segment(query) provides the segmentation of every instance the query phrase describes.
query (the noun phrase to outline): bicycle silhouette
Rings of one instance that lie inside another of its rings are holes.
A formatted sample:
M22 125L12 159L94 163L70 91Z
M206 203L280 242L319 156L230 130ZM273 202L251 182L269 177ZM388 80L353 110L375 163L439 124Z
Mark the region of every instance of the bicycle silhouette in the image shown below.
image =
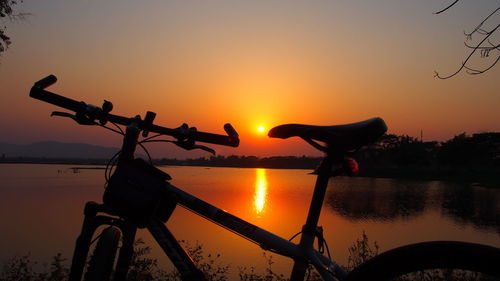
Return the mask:
M170 176L142 159L134 157L136 147L148 142L170 142L186 150L199 149L214 153L213 149L198 142L236 147L240 144L238 134L230 124L223 125L227 135L214 134L200 131L185 124L177 128L167 128L154 124L155 113L148 111L143 119L138 115L132 118L111 114L114 105L107 101L100 107L73 100L45 90L57 80L55 76L51 75L33 84L30 93L31 97L68 109L75 113L53 112L52 116L68 117L82 125L97 125L123 135L123 143L120 151L110 161L106 170L107 185L103 198L103 204L87 202L84 212L85 216L81 233L77 239L69 277L70 281L90 280L101 281L113 279L119 281L126 279L133 252L133 245L137 229L147 228L179 272L182 280L208 280L165 225L177 205L181 205L206 219L255 243L265 250L293 259L294 263L290 277L290 281L303 281L309 264L313 266L324 280L387 280L403 274L419 270L439 268L454 268L476 271L500 277L500 249L489 246L464 242L442 241L424 242L400 247L378 255L348 273L329 257L325 256L313 247L314 240L322 238L322 230L318 223L329 179L336 176L356 173L359 167L354 159L347 157L349 153L375 141L387 131L386 123L379 117L352 124L329 126L318 126L295 124L288 124L275 127L269 131L269 137L282 138L299 137L317 149L324 152L325 156L316 171L317 177L306 221L302 228L300 240L298 244L289 241L218 208L196 197L169 183ZM109 226L96 236L97 242L85 273L86 264L96 230L103 225ZM170 136L173 140L157 140L158 136ZM115 125L116 129L107 126L108 122ZM125 132L119 125L126 126Z

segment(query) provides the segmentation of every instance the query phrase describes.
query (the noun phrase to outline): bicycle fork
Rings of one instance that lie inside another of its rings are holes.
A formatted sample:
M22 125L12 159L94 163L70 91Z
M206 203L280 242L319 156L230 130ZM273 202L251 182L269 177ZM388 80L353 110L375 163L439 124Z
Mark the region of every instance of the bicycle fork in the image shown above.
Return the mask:
M81 281L87 258L94 234L98 227L102 225L108 225L118 227L122 234L122 245L120 249L114 277L114 281L125 281L133 253L133 246L137 229L136 226L123 220L103 215L97 215L98 212L109 213L105 206L94 202L87 202L85 206L84 213L85 216L81 232L76 241L69 277L69 281Z

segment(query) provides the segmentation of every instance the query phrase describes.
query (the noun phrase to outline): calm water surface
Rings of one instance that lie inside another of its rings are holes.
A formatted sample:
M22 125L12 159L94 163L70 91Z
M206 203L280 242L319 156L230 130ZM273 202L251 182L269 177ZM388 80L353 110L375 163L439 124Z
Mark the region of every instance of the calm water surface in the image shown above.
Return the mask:
M482 188L435 181L430 182L384 179L356 178L337 178L331 181L320 222L325 230L325 237L336 260L345 265L347 258L348 248L365 230L370 240L377 241L382 251L409 243L432 240L458 240L482 243L500 247L500 190ZM48 261L50 257L59 252L70 259L74 242L80 230L83 216L83 207L86 201L101 201L104 179L103 170L80 170L77 174L66 165L0 164L0 217L2 224L0 235L0 260L29 253L37 260ZM315 178L305 170L252 169L192 167L163 167L173 178L172 183L200 198L250 222L285 238L289 238L299 231L305 220ZM238 266L254 266L260 268L265 264L261 249L254 244L205 220L178 206L167 225L178 239L203 244L206 253L220 253L224 262L231 264L235 272ZM167 269L170 265L148 233L141 230L139 234L153 249L152 256L157 258ZM276 270L287 273L291 265L289 260L273 255Z

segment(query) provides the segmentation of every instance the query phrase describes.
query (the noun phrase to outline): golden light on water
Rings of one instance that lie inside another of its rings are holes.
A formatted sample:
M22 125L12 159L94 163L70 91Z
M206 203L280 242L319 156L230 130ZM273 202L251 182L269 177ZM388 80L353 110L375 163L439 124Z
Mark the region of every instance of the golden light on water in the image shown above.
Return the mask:
M266 169L263 169L260 168L256 169L256 181L255 186L254 203L254 207L256 212L259 217L264 210L264 208L266 203L268 188L268 186L266 174Z

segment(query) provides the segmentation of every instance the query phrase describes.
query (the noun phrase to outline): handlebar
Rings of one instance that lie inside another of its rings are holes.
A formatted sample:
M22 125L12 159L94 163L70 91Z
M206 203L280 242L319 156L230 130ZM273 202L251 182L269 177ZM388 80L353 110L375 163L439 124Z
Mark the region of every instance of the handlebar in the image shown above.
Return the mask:
M234 147L239 147L239 136L232 126L228 123L224 125L224 129L228 135L222 135L198 131L195 129L183 126L173 129L153 124L150 120L143 120L139 118L130 118L118 115L110 114L111 107L105 110L101 108L71 99L46 90L45 89L56 82L57 78L53 75L50 75L34 83L30 91L29 96L36 99L70 110L76 113L76 117L81 116L92 121L97 119L103 124L108 121L122 125L127 126L133 122L137 122L140 129L146 131L171 136L181 141L189 140Z

